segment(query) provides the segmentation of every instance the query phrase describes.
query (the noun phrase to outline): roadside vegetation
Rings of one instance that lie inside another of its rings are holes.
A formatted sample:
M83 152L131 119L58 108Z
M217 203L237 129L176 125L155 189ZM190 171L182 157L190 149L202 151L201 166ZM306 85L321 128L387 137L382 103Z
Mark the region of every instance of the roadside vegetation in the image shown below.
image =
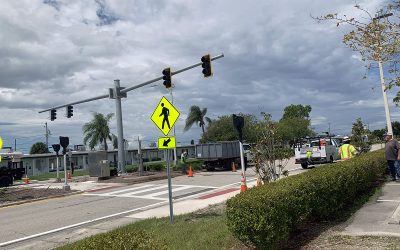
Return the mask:
M154 161L150 162L144 162L143 165L145 171L161 171L165 169L166 169L166 161ZM202 170L203 161L192 158L187 159L187 167L188 169L191 165L193 170ZM128 173L132 173L137 172L139 168L139 164L134 164L132 165L128 165L127 164L126 169ZM174 170L178 170L177 171L182 169L182 164L179 160L177 167L174 167ZM171 161L171 167L173 163Z
M320 168L316 168L302 174L288 177L278 181L269 183L240 194L227 201L227 219L229 228L237 238L247 243L255 245L260 249L275 249L286 242L293 231L304 223L313 220L318 221L331 220L341 215L343 211L354 205L354 201L363 194L368 193L382 182L385 174L386 166L382 150L362 155L354 159L324 166Z
M74 249L208 249L212 250L229 249L247 249L244 245L232 236L226 224L226 218L224 206L219 205L192 213L174 217L174 224L170 224L169 218L148 219L131 224L103 234L96 235L68 245L58 248L59 250ZM136 243L143 241L141 247Z
M36 180L40 181L47 180L54 178L57 178L57 173L55 172L51 172L40 175L34 176L28 176L29 178L29 180ZM88 170L82 169L84 170L74 170L74 175L73 173L72 177L89 175L89 174ZM59 176L60 178L64 178L64 171L59 171ZM20 181L24 181L23 179Z

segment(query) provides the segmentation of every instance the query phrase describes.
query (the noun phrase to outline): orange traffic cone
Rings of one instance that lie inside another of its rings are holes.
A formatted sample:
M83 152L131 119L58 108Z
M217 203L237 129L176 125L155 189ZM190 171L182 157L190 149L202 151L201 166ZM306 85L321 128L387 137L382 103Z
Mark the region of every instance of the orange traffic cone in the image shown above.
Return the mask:
M233 161L232 164L232 172L237 172L235 163Z
M190 164L188 177L193 177L193 174L192 167Z
M24 180L25 185L26 184L29 184L29 179L27 175L27 173Z
M240 190L241 193L246 191L247 189L247 187L245 179L242 173L242 176Z

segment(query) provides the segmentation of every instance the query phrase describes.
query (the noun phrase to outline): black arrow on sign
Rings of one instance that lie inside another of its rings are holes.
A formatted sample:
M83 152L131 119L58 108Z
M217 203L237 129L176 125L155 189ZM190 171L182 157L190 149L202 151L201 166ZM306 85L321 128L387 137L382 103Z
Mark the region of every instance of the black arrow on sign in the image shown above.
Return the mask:
M166 148L171 140L169 137L167 140L164 140L163 144L164 148L165 146Z

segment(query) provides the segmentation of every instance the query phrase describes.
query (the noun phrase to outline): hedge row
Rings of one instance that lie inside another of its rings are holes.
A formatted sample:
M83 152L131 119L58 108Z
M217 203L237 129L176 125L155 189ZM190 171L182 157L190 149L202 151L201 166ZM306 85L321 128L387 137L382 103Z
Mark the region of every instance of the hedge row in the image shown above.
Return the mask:
M276 249L280 243L286 242L291 232L301 223L311 219L328 219L338 215L343 208L352 204L359 195L372 189L376 182L385 175L386 164L382 150L363 155L347 161L327 165L323 167L316 168L302 174L291 176L282 180L251 189L232 198L227 201L227 221L230 231L240 240L254 244L259 249Z

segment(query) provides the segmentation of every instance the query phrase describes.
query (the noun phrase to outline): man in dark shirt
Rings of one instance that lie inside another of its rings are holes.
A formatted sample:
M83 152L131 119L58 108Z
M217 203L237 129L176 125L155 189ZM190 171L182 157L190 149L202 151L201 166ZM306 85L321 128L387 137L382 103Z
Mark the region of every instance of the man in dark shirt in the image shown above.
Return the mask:
M399 151L400 153L400 146L397 140L393 139L393 135L390 133L386 133L385 136L386 143L385 148L385 157L387 161L389 170L393 181L397 180L396 179L395 161L400 160L399 156L400 156Z

